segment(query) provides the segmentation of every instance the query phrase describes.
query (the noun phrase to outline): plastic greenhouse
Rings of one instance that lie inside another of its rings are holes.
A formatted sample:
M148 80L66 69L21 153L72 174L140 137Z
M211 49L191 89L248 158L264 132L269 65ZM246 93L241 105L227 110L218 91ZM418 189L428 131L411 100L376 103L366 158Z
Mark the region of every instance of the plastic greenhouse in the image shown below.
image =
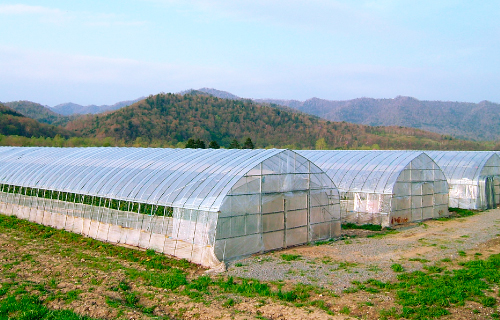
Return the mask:
M478 209L482 210L496 207L500 202L500 158L495 152L479 151L425 151L441 167L447 178L450 187L449 198L449 206L467 209Z
M340 234L340 208L338 191L327 174L305 158L290 150L230 150L196 149L110 148L68 148L0 147L0 212L46 225L82 234L101 240L152 249L209 267L216 267L223 261L255 253L302 244L312 241L331 238Z
M296 151L309 159L327 173L339 189L341 200L341 209L342 221L363 224L369 223L387 226L440 217L448 215L448 184L443 173L433 160L424 153L417 151L326 151L319 150L311 151Z

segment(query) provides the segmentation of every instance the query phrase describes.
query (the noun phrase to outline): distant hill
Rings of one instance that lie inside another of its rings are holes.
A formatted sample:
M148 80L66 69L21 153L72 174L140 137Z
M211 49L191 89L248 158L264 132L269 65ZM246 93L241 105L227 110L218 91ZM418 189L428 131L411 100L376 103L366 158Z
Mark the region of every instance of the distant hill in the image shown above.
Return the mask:
M417 128L464 139L479 140L493 140L500 139L500 104L484 101L477 103L441 101L422 101L409 97L398 96L394 99L380 99L364 98L342 101L333 101L314 98L305 101L268 99L259 99L254 101L261 103L272 103L290 107L306 113L318 116L331 121L343 121L374 126L401 126Z
M191 138L200 139L208 142L214 140L227 148L233 139L240 141L249 136L257 147L271 147L314 148L315 146L326 148L349 148L442 149L480 150L485 148L484 144L457 140L437 134L416 129L399 127L372 127L354 124L330 122L317 117L300 113L294 113L244 100L235 100L221 99L210 95L188 94L159 94L140 101L130 106L103 115L90 115L68 123L66 128L84 136L100 138L109 137L128 143L140 139L144 141L167 141L173 144L186 141Z
M146 97L141 97L133 100L123 101L119 102L112 105L100 105L102 106L92 105L84 106L70 102L57 105L52 108L53 111L59 114L67 116L77 114L95 114L102 113L108 111L113 111L132 104L136 102L144 99Z
M16 111L25 116L36 120L43 123L51 124L61 122L65 117L58 114L51 110L50 108L34 102L28 101L15 101L9 102L2 103L6 106Z
M188 94L195 95L199 93L204 93L218 98L234 100L243 100L242 98L228 92L215 89L211 88L207 88L205 87L196 90L192 89L180 92L181 95Z
M52 138L59 134L61 136L67 138L76 134L69 132L62 128L42 123L27 117L16 111L0 103L0 135L12 135L28 137L48 137Z

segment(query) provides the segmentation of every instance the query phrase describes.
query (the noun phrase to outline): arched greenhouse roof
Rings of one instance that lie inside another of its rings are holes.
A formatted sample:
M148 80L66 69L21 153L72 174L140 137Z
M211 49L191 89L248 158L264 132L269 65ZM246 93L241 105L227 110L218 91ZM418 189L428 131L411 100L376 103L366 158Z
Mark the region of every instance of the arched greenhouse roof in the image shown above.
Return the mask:
M388 194L393 194L393 188L396 181L403 170L413 161L417 158L422 161L433 162L427 155L420 151L402 151L356 150L297 150L296 152L304 156L327 173L340 191L349 191Z
M469 184L472 182L478 182L481 176L496 176L500 175L500 159L499 155L492 151L425 151L442 169L449 182Z
M249 150L227 149L184 149L95 147L85 148L14 147L0 147L0 184L4 184L65 192L160 205L211 211L218 211L225 196L239 179L260 163L281 153L292 151L281 149L261 149Z

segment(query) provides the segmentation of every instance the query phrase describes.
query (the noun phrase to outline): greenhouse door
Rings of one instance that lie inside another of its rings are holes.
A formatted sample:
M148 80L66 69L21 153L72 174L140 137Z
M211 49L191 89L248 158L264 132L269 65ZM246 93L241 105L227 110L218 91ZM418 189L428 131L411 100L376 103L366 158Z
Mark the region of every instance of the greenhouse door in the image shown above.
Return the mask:
M487 204L487 209L491 209L496 207L495 190L494 178L490 176L486 178L485 185L486 200Z
M262 196L262 226L264 251L272 250L306 243L309 241L308 236L309 213L308 206L309 197L307 192L291 192L267 194Z
M310 241L308 237L309 233L308 222L309 221L308 217L309 213L308 206L308 192L287 192L284 197L284 232L283 247L287 247L306 243Z

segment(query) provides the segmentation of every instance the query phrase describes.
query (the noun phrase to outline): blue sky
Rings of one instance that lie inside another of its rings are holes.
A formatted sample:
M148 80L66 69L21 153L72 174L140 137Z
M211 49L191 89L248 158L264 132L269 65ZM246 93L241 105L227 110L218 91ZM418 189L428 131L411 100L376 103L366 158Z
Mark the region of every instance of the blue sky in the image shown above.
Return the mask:
M387 98L404 95L423 100L440 100L478 102L482 100L500 102L500 2L496 0L471 1L383 0L378 1L266 0L198 1L194 0L18 1L0 0L0 101L29 100L51 106L69 101L81 104L108 104L161 92L176 92L192 88L211 87L248 98L272 98L304 100L313 97L335 100L342 100L362 97Z

